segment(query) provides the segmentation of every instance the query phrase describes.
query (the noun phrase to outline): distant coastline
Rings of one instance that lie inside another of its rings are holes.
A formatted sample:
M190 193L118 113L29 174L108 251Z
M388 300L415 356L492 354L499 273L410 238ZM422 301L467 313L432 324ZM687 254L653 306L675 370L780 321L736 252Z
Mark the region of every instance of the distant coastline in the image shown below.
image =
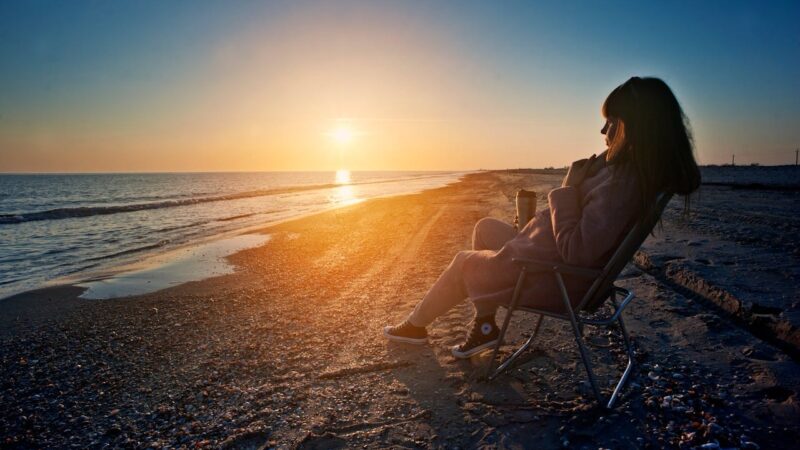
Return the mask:
M757 164L745 165L736 165L725 164L721 165L706 165L700 166L702 174L702 184L712 186L727 186L737 189L748 189L786 191L795 191L800 190L800 166L790 165L761 165ZM549 168L526 168L506 169L501 171L506 173L540 175L565 175L568 168Z

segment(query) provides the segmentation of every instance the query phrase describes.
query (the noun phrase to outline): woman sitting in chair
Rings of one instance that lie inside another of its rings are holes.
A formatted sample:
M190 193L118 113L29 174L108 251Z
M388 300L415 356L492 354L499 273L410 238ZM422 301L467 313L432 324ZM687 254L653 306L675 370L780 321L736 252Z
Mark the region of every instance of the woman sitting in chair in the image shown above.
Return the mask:
M384 335L391 341L419 344L427 342L426 326L456 305L468 298L472 300L476 313L471 330L464 343L451 349L455 358L466 358L495 346L499 334L494 315L499 304L509 304L521 268L511 260L515 258L537 259L593 268L604 266L627 233L645 213L660 191L683 194L688 207L688 195L700 185L700 173L694 158L692 143L685 115L670 88L661 79L633 77L612 91L601 108L606 121L600 132L605 135L607 151L599 155L573 162L561 186L548 193L549 208L539 212L518 233L512 225L493 218L482 218L473 229L473 251L460 251L403 323L384 328ZM530 293L526 292L524 306L561 312L564 308L556 283L551 274L544 273L529 276ZM564 280L572 301L580 300L592 281L565 275Z

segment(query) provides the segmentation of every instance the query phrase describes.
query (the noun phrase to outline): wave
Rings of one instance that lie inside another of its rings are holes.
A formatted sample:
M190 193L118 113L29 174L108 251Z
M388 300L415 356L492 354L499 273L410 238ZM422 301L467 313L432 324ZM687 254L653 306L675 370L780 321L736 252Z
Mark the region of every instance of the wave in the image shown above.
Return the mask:
M249 213L247 214L242 214L228 217L219 219L216 220L220 222L221 222L237 220L240 219L253 216L259 213Z
M85 261L98 261L117 257L149 250L160 248L170 243L170 240L165 239L155 243L127 249L118 252L112 253L90 258L86 258Z
M0 214L0 225L9 225L35 221L56 220L96 216L184 206L213 202L226 201L265 196L295 193L305 191L334 188L342 186L342 184L329 183L323 184L284 187L222 195L175 199L156 202L149 202L118 205L62 208L15 214ZM379 180L372 180L351 183L348 185L360 185L393 182L439 176L444 174L426 175Z
M154 202L104 206L60 208L43 211L15 214L0 214L0 224L15 224L34 221L55 220L95 216L183 206L212 202L226 201L265 196L308 190L329 188L339 186L334 184L318 185L272 189L217 196L188 198Z
M198 221L200 222L195 222L181 225L173 226L166 227L155 230L160 233L173 231L183 229L189 228L193 228L198 226L203 225L208 222L202 221Z

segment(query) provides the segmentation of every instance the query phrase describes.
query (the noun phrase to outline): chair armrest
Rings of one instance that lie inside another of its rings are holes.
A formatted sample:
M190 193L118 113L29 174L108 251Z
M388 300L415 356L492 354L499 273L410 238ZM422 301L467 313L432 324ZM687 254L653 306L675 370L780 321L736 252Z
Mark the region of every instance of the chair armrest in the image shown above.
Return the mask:
M513 258L512 261L525 267L534 267L541 269L564 274L569 274L583 276L589 278L595 278L601 274L602 270L593 268L589 268L569 265L558 262L521 258Z

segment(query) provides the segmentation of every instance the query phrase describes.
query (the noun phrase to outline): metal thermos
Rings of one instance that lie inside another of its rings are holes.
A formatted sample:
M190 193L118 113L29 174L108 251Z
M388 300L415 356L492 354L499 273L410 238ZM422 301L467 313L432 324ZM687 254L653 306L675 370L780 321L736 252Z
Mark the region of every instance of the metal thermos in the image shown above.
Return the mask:
M516 210L517 216L515 222L517 230L521 230L532 219L536 212L536 192L523 189L519 189L516 194Z

